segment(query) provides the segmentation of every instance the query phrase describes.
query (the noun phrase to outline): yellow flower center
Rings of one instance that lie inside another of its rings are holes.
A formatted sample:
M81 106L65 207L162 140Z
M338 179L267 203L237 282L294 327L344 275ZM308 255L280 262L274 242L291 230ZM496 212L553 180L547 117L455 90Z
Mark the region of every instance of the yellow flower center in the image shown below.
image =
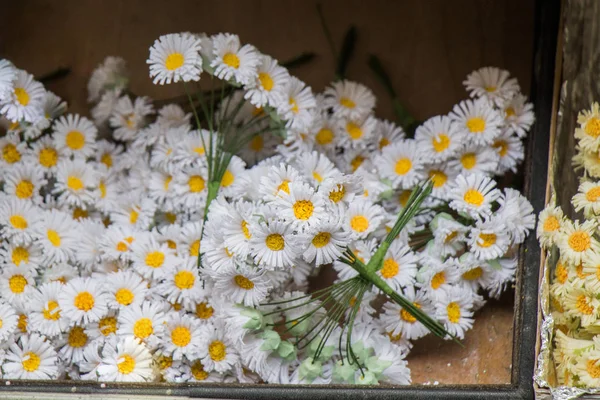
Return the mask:
M253 137L250 141L248 146L252 151L257 152L261 151L264 147L264 141L262 137L263 136L258 135Z
M245 238L247 239L251 239L252 236L249 230L247 221L243 220L241 224L241 228Z
M472 169L476 164L477 160L475 153L467 153L461 156L461 163L463 167L464 168L468 170Z
M29 104L30 98L29 94L27 92L24 88L20 88L18 87L14 89L14 93L18 102L23 106L27 106Z
M121 360L117 365L117 366L119 373L124 374L126 375L131 373L135 368L136 362L135 364L135 360L129 355L127 354L122 356L119 360Z
M452 323L456 324L460 321L461 313L460 307L458 303L454 302L450 302L447 306L447 310L448 320Z
M586 124L584 130L586 134L594 138L597 138L600 134L600 119L596 117L592 117Z
M157 362L158 366L160 370L164 370L172 366L173 361L172 357L163 355L162 355L158 357Z
M432 145L434 149L434 151L438 153L442 152L448 148L450 144L450 137L444 133L440 133L432 138Z
M599 362L600 360L596 359L591 359L586 362L586 370L590 376L592 378L596 379L600 378L600 367Z
M400 175L404 175L410 171L412 167L412 163L410 159L408 158L401 158L396 162L395 166L395 170L396 174Z
M128 248L127 244L122 241L121 241L117 243L116 247L117 251L122 252L124 252L128 250Z
M590 236L587 232L583 231L576 231L570 235L569 240L568 238L568 243L571 248L572 249L577 252L581 252L585 251L589 249L591 244L591 240Z
M272 78L268 73L264 72L260 72L258 75L258 78L262 87L265 91L271 91L274 85L274 82Z
M196 305L195 315L199 318L202 319L208 319L213 316L214 312L214 311L213 307L212 307L205 302L202 302Z
M129 220L131 224L135 224L137 221L139 216L139 212L135 210L132 209L130 212L130 216Z
M482 275L483 271L481 267L476 267L462 274L462 278L466 280L475 280L479 279Z
M13 228L22 230L27 228L28 227L28 223L26 219L23 216L19 215L12 215L9 219L9 221Z
M436 290L440 288L446 281L446 277L444 271L440 271L433 276L431 281L431 285L432 289Z
M277 192L282 191L283 191L288 194L290 193L289 189L289 185L290 181L288 180L283 180L277 189Z
M405 207L407 204L411 194L411 191L409 190L404 190L399 196L399 202L402 207Z
M265 241L266 245L270 250L275 251L279 251L283 250L285 246L285 242L283 236L277 233L273 233L273 234L268 235Z
M511 106L509 106L505 111L507 119L508 118L516 115L516 113L515 109Z
M22 199L29 198L33 195L34 187L33 183L30 181L25 179L25 180L20 181L16 186L16 188L15 193L18 198Z
M360 233L366 231L369 227L369 222L367 218L361 215L357 215L353 217L352 217L350 222L351 228L355 231Z
M147 265L153 268L158 268L162 267L163 264L165 259L165 255L162 252L158 251L151 251L153 252L149 252L146 256L145 261Z
M322 128L315 136L315 138L316 142L320 145L326 145L332 142L334 138L334 135L333 131L327 128Z
M297 114L299 111L299 107L295 99L294 98L290 98L289 100L289 104L293 107L291 107L291 111L295 114Z
M19 151L17 150L16 146L10 143L9 142L2 150L2 155L4 159L7 163L12 164L17 162L21 160L21 155Z
M415 317L403 308L402 308L400 312L400 315L401 319L409 323L414 323L418 320ZM415 307L420 309L421 307L422 306L418 303L413 303L413 304Z
M383 267L381 270L381 274L384 278L389 279L394 277L398 274L399 270L399 264L393 259L391 258L387 258L389 259L384 260Z
M385 137L383 137L379 142L378 146L380 150L389 145L390 143L389 139Z
M84 291L77 294L74 300L74 304L77 309L87 312L93 308L95 304L95 300L92 294L86 291Z
M51 229L47 230L47 237L51 244L55 247L59 247L61 243L61 238L59 234L54 230Z
M340 104L345 107L348 108L352 109L356 107L356 103L352 100L349 98L345 97L341 97L340 100Z
M357 155L350 163L353 172L354 172L361 166L365 159L365 158L359 155Z
M313 246L317 248L321 248L325 246L330 242L331 234L328 232L321 232L319 233L313 237L312 242Z
M473 189L470 189L465 192L464 197L464 201L467 203L478 207L482 205L485 199L482 193L477 190Z
M585 295L579 295L576 301L576 308L583 314L587 315L591 315L592 314L594 310L593 308L588 302Z
M43 311L43 315L44 319L56 321L60 318L60 311L59 306L57 302L53 300L49 300L46 306Z
M237 286L245 290L250 290L254 288L254 283L250 280L242 275L236 275L234 278L234 282L235 282Z
M135 296L134 294L130 289L126 288L119 288L115 293L115 299L119 304L127 306L131 304L134 300Z
M205 181L201 176L195 175L189 178L188 184L189 188L192 193L197 193L202 191L205 187Z
M197 257L199 255L200 247L200 240L198 239L191 243L191 244L189 248L189 255L193 257Z
M15 265L19 266L22 262L27 263L29 262L29 254L28 250L22 247L17 247L13 249L11 257L12 261Z
M304 220L308 220L312 216L314 209L313 203L308 200L300 200L296 201L293 207L294 214L297 219Z
M212 360L218 362L224 360L226 356L226 347L224 343L218 340L214 340L209 346L209 353Z
M486 127L486 123L484 119L480 117L473 117L469 119L468 119L466 123L467 128L468 128L471 133L480 133L484 131Z
M72 215L74 219L79 220L85 218L86 218L89 216L89 212L88 211L78 207L77 207L73 209Z
M140 339L145 339L149 337L154 332L152 322L149 318L140 318L134 323L133 328L133 332L136 337Z
M448 177L443 171L439 170L430 170L428 176L432 179L433 185L434 188L438 188L444 186L448 179Z
M78 191L84 188L84 184L83 184L82 180L77 177L73 176L69 176L67 180L67 185L71 190Z
M181 290L187 290L193 287L195 282L195 278L194 274L189 271L184 270L179 272L175 275L174 280L175 286Z
M348 122L346 125L346 130L349 135L353 140L357 140L361 138L363 134L363 132L360 126L352 122Z
M552 232L557 230L560 228L560 224L558 219L554 216L550 215L544 222L543 226L543 230L546 232Z
M223 62L228 66L235 69L238 69L240 65L240 60L236 53L227 52L223 57Z
M68 338L68 342L71 347L75 348L79 348L83 347L87 344L88 338L87 334L84 332L84 328L79 326L75 326L70 330Z
M478 244L480 247L487 248L495 244L497 240L497 235L493 233L480 233L479 236Z
M13 275L9 280L9 287L12 293L23 293L28 283L27 279L22 275Z
M111 155L108 153L106 153L102 155L100 160L107 168L111 168L113 164L113 161Z
M111 334L115 334L117 330L117 319L112 316L108 316L101 319L100 318L99 324L98 322L100 332L105 336L109 336Z
M176 52L168 55L165 61L165 66L169 71L173 71L183 66L185 60L183 54Z
M191 332L187 327L183 326L178 326L172 330L171 335L171 339L174 344L179 347L185 347L190 343L191 339Z
M559 283L563 284L567 281L568 275L568 271L563 264L559 262L556 267L555 272L556 278Z
M596 202L600 196L600 185L589 190L586 194L586 199L591 202Z
M506 141L502 140L498 140L493 143L493 146L497 151L500 156L500 157L504 157L507 155L508 151L508 144Z
M107 193L106 188L106 186L104 182L102 181L100 181L99 185L99 189L101 194L101 198L105 198Z
M337 203L342 200L345 195L346 191L346 189L344 185L338 184L334 190L330 191L329 195L329 199L333 201L335 203Z
M22 364L23 369L28 372L32 372L36 371L39 367L41 363L41 361L40 357L36 354L32 352L28 352L24 355L23 359Z
M226 170L223 176L221 181L221 185L224 187L227 187L234 183L235 178L233 174L228 170Z
M209 374L209 373L204 370L204 367L200 361L196 361L191 367L191 372L195 379L199 381L203 381L208 378Z
M446 244L447 244L451 241L458 236L458 231L453 231L445 237L444 242Z
M78 150L82 148L85 144L85 137L82 132L78 131L74 130L76 131L71 131L67 133L66 138L66 143L69 148L73 150Z
M27 332L28 319L26 315L24 314L20 314L19 317L17 327L18 328L20 332L25 333Z
M58 153L55 149L51 148L45 148L40 151L39 156L39 162L42 166L46 168L50 168L56 165L58 160Z

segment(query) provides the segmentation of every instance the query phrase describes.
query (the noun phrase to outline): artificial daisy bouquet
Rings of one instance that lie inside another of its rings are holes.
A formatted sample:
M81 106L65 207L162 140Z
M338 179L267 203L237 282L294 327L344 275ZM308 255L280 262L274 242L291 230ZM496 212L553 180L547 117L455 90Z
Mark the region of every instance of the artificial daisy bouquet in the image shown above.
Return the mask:
M572 161L575 170L582 170L583 174L579 178L579 186L577 192L571 199L571 207L582 219L570 218L553 199L540 214L537 230L537 235L541 248L547 252L551 274L548 285L549 300L544 325L549 327L549 336L553 342L551 350L557 385L584 388L600 388L600 302L598 293L600 292L600 248L598 222L600 211L600 173L598 153L600 149L600 106L595 102L590 109L580 112L574 134L577 143Z
M3 379L58 379L142 382L226 382L300 384L409 384L411 375L405 359L414 341L431 332L445 339L461 340L473 325L475 312L514 281L518 248L536 223L531 205L516 189L499 189L493 177L516 170L524 156L523 141L534 120L532 108L509 73L491 66L471 73L464 83L471 98L458 103L448 115L436 116L411 129L374 117L375 97L369 88L348 80L336 80L319 95L271 57L232 34L178 34L161 35L150 48L149 71L154 84L180 84L186 96L167 105L130 92L125 60L109 56L93 73L88 84L91 118L66 113L66 104L25 71L0 60L0 111L6 134L1 137L0 252L0 363ZM327 281L322 272L334 269L335 282Z

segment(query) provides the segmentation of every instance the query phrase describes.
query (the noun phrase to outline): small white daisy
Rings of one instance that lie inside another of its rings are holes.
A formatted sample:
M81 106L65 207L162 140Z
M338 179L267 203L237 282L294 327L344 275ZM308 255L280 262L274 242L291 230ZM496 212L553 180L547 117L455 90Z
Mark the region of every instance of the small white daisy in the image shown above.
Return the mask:
M52 193L58 195L58 201L85 209L94 204L95 200L101 194L98 188L99 182L99 177L94 168L94 164L87 162L83 159L76 158L75 160L62 160L58 165L56 173L56 181Z
M120 310L140 304L143 302L148 291L148 283L132 270L120 271L106 276L105 287L108 297L108 307Z
M42 202L41 189L48 182L44 178L44 173L41 167L35 165L18 163L18 164L12 165L4 170L4 193L11 197L15 197L24 200L30 200L38 204Z
M78 244L78 224L72 219L70 215L56 209L52 209L43 213L35 227L35 235L37 242L42 248L45 260L50 263L55 262L65 262L73 256Z
M316 106L315 98L310 87L295 77L290 77L282 93L283 94L281 102L277 108L278 115L286 122L286 127L301 130L310 128L314 118L312 113Z
M116 347L110 346L105 346L102 353L102 360L97 369L99 380L103 381L126 382L145 382L154 380L155 374L152 355L149 349L144 344L139 342L134 338L130 336L121 339L117 342Z
M290 225L276 220L270 220L266 223L252 224L252 237L250 241L251 248L250 253L253 257L256 263L267 269L273 269L285 267L290 267L294 264L294 260L298 255L298 249L293 245L292 238L292 229Z
M336 136L339 137L339 143L344 146L353 148L364 149L376 134L376 132L378 125L377 121L373 116L368 116L361 119L339 119L336 123Z
M8 349L6 354L6 358L3 364L3 377L7 379L57 379L59 375L58 357L56 352L49 341L43 336L35 334L21 336L17 342L13 342Z
M362 119L371 113L375 106L376 99L371 90L364 85L346 80L333 82L324 92L324 105L333 109L333 113L338 117L354 120Z
M508 249L511 243L510 237L507 232L507 229L503 222L503 219L499 217L493 218L493 217L486 221L476 221L475 226L470 229L469 236L469 241L470 251L474 254L481 260L490 260L502 257Z
M237 35L227 33L223 34L221 33L214 36L212 41L214 47L213 51L214 57L210 65L214 70L215 75L220 79L229 80L233 77L239 84L247 84L257 77L257 67L260 61L258 51L251 45L247 44L242 46Z
M395 303L390 302L386 302L383 307L384 311L380 316L380 320L386 330L390 332L394 335L400 334L407 339L412 340L420 338L428 334L429 330L420 322L407 311ZM414 306L420 309L430 315L433 313L434 309L430 301L425 296L424 292L420 291L416 292L413 287L408 287L404 294L407 299L412 302Z
M239 361L239 356L236 348L227 336L224 328L220 325L206 325L201 328L203 340L200 346L199 358L207 371L215 370L222 373L231 370Z
M60 117L53 125L53 134L56 145L58 149L63 151L67 154L72 155L77 158L86 158L92 156L96 150L96 143L97 129L91 121L76 114L70 114Z
M30 305L31 309L31 313L29 314L32 330L49 337L54 337L59 335L66 330L69 324L69 320L60 308L58 301L59 294L64 288L63 284L55 281L41 284L34 293Z
M500 191L495 188L496 184L492 179L481 174L473 174L465 177L462 173L456 179L453 187L450 193L450 207L460 212L465 212L472 216L484 216L490 214L492 203L496 201L500 195Z
M248 99L251 103L257 107L263 107L267 105L274 107L281 103L282 92L289 79L289 74L286 69L278 65L278 61L266 55L261 55L257 70L257 77L249 82L246 88L246 92L244 98Z
M133 269L146 279L161 279L181 260L174 255L175 252L165 244L159 244L157 240L151 235L147 234L139 237L131 244L132 257L131 255Z
M424 179L423 162L417 143L413 140L408 139L385 147L382 151L376 162L378 169L383 176L391 180L394 184L406 189L412 188L415 184Z
M483 97L500 107L506 99L510 99L521 90L520 89L516 78L510 78L510 72L494 67L484 67L470 73L463 83L469 92L471 97Z
M197 358L200 354L200 347L204 339L202 336L203 332L200 328L198 320L188 315L182 315L177 313L173 313L169 315L164 331L161 336L161 347L164 353L170 355L175 360L181 360L184 356L189 359Z
M153 113L154 109L149 98L145 97L137 97L133 103L128 96L122 96L115 105L113 112L109 120L110 126L115 129L113 134L115 139L123 141L132 141L143 127L145 127L147 122L147 117Z
M240 265L239 267L227 267L220 270L218 274L215 274L213 278L215 282L215 291L222 298L235 303L242 303L247 306L258 306L267 296L271 285L268 279L265 275L265 271L247 266Z
M12 92L7 96L0 100L0 113L13 122L18 122L23 120L29 122L35 122L43 116L43 101L45 93L45 89L41 83L34 80L34 76L22 70L17 70L15 79L12 83Z
M509 130L515 133L520 138L524 138L535 120L535 116L533 110L533 104L526 102L527 98L521 94L517 94L511 99L505 102L503 106L505 117L505 122Z
M436 301L435 306L436 310L435 313L437 319L444 323L446 329L450 334L455 336L459 339L463 339L466 331L472 328L474 322L472 309L473 305L473 300L471 292L463 290L457 287L444 291L444 294Z
M431 160L427 162L440 162L445 161L454 156L464 143L465 135L451 119L447 116L435 116L426 121L415 130L415 140L418 146Z
M202 57L200 56L201 44L200 40L193 35L186 33L174 33L160 36L150 48L149 60L145 61L149 64L150 76L153 80L153 84L162 84L181 81L185 82L192 81L199 81L202 70Z
M30 202L26 200L21 200L17 198L8 198L0 203L0 226L3 226L0 230L4 238L16 244L30 244L34 235L33 229L38 219L38 209Z
M449 116L456 123L459 130L464 133L467 143L475 145L491 145L500 133L500 129L503 124L503 119L499 112L494 109L487 100L483 99L473 101L471 100L465 100L454 106L453 110Z
M375 204L368 200L356 200L351 203L346 214L344 224L345 229L349 232L356 238L366 238L371 233L375 231L383 221L384 210L380 206Z
M399 240L394 240L388 250L384 258L382 268L377 271L378 275L383 278L388 285L398 292L404 287L414 284L419 260L418 256L413 253L407 244Z
M93 322L97 321L105 315L108 310L107 304L108 296L100 282L92 278L76 278L69 281L63 288L59 294L58 301L60 308L66 317L70 320L72 324Z
M132 304L131 306L121 310L118 317L119 323L117 334L124 337L131 336L152 346L157 344L158 337L162 334L165 327L164 323L166 319L162 302L145 302L138 304Z
M299 183L289 184L289 193L285 193L275 201L277 212L280 218L298 228L306 228L312 226L318 225L321 220L326 216L326 211L324 205L324 201L320 193L315 193L314 189L307 184Z

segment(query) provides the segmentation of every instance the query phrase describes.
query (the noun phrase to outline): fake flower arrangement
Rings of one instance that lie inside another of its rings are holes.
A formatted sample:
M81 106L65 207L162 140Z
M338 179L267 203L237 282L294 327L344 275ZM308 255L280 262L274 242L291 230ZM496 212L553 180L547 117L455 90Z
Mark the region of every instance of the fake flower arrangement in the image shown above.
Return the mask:
M600 165L598 155L600 148L600 106L595 102L590 109L580 112L577 127L574 134L577 141L576 153L572 161L575 170L583 170L577 194L572 197L571 203L575 211L581 213L584 221L568 218L560 207L551 203L540 213L537 234L541 247L548 252L558 252L557 262L553 270L550 288L550 309L554 325L554 345L553 356L558 384L562 386L573 386L585 388L600 388L600 340L598 328L600 324L600 301L597 296L600 289L600 247L598 236L598 217L600 210Z
M150 49L149 74L156 84L183 83L187 102L155 108L150 98L134 96L128 89L125 60L109 56L93 73L88 86L93 119L66 113L66 104L26 73L5 60L0 61L0 109L8 133L0 139L1 169L0 326L2 378L10 379L72 379L112 381L222 382L408 384L411 376L405 359L414 341L431 331L444 338L461 339L472 326L475 312L486 303L484 295L496 297L514 280L517 248L535 224L531 205L516 189L498 189L493 177L516 169L523 156L522 141L534 120L532 109L507 71L485 67L469 75L464 83L472 98L458 103L450 113L426 120L410 138L397 124L374 117L375 97L365 85L345 80L335 81L319 95L274 60L232 34L196 35L186 33L161 36ZM313 291L309 279L331 264L338 274L335 283Z

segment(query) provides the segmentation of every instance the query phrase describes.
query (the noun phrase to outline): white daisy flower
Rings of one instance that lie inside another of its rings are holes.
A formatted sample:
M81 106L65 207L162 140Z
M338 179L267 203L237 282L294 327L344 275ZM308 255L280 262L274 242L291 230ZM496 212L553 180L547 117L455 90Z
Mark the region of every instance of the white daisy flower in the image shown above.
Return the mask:
M378 125L377 121L373 116L368 116L361 119L338 119L336 125L336 134L339 138L339 144L346 147L361 148L359 149L365 148L375 135Z
M33 163L41 167L45 173L49 176L53 175L56 171L59 161L67 159L68 155L64 149L59 149L56 145L54 139L50 136L45 136L40 138L31 144L32 150L32 156L29 162Z
M229 371L239 362L239 355L237 350L234 345L227 336L224 328L220 325L206 325L201 328L203 341L200 345L199 358L207 371L216 371L222 373Z
M246 86L246 91L244 98L257 107L264 107L266 104L276 108L281 102L281 94L290 77L288 71L283 67L279 66L277 61L269 56L265 55L261 55L257 70L257 77Z
M483 145L491 145L501 132L500 129L503 124L503 119L499 112L494 109L487 100L483 99L473 101L471 100L465 100L454 106L453 110L449 116L457 125L458 129L464 133L467 143L480 146Z
M503 221L506 226L511 238L514 243L523 243L530 231L535 228L536 218L533 208L525 196L518 191L510 188L505 188L503 195L497 200L501 207L496 211L496 215Z
M2 367L4 373L2 378L9 379L57 379L59 375L58 357L56 352L49 341L43 336L35 334L21 336L18 341L11 344L7 351L5 360Z
M452 184L459 172L446 163L441 163L439 164L432 164L425 167L425 174L433 182L432 192L431 196L436 199L447 200L452 186Z
M340 172L326 155L315 151L299 155L296 161L296 167L300 170L313 186L318 187L323 182L329 178L340 175Z
M423 289L431 300L437 300L444 291L451 288L453 285L457 284L460 278L460 273L454 258L449 258L444 261L436 254L428 251L428 247L420 260L422 267L418 273L418 279Z
M429 225L429 226L434 236L434 243L436 247L436 253L443 257L450 256L454 256L464 248L466 239L466 232L468 231L468 227L458 222L450 215L446 213L438 213Z
M124 151L123 146L110 142L103 139L96 142L97 148L96 154L94 156L96 161L104 165L108 171L109 170L116 166L114 162L120 158Z
M390 302L386 302L383 307L384 311L380 316L380 320L386 330L390 332L394 335L400 334L407 339L412 340L420 338L428 334L429 330L420 322L407 311L395 303ZM424 292L420 291L416 292L413 287L408 287L404 294L405 297L424 312L430 315L433 313L434 309L429 300L425 297Z
M286 122L286 127L301 130L310 128L314 118L313 111L316 106L315 98L310 87L297 78L292 76L288 81L282 93L283 94L281 102L277 108L278 115Z
M542 247L549 248L557 239L565 218L562 210L558 207L553 207L549 204L539 215L539 221L537 227L536 235Z
M115 139L123 141L130 141L134 140L136 136L142 128L146 126L148 116L154 113L154 109L149 98L145 97L137 97L133 103L128 96L122 96L118 101L109 120L110 126L115 129L113 134Z
M24 267L31 269L38 269L43 260L42 252L40 246L35 243L27 244L28 245L5 242L0 248L0 264L9 266Z
M35 122L43 116L43 101L45 93L45 89L41 83L34 80L32 75L23 70L16 70L16 77L12 84L12 88L11 93L0 100L0 113L13 122L18 122L23 120L27 122Z
M301 174L294 168L292 166L282 163L278 166L271 166L268 170L268 175L260 177L260 191L265 198L265 200L271 201L276 199L284 194L289 194L289 183L302 182Z
M471 97L483 97L500 107L506 99L513 98L520 90L518 83L516 78L510 78L510 72L494 67L484 67L470 73L463 83Z
M19 135L12 134L8 134L0 139L0 166L5 167L16 163L20 161L27 150L27 143L20 139Z
M242 303L247 306L257 306L266 298L271 287L269 280L265 275L265 271L242 265L236 267L226 267L220 270L218 274L214 274L213 278L215 282L215 291L222 298L235 303Z
M133 271L130 270L126 271L120 271L106 276L105 287L108 297L108 306L113 309L118 309L120 310L141 304L144 300L148 291L148 283Z
M100 195L98 175L94 168L94 164L87 162L83 159L77 159L73 160L62 160L57 167L55 185L52 193L58 195L58 201L74 206L80 207L84 209L94 204L96 198Z
M535 116L533 110L533 104L526 102L527 98L523 94L518 94L504 103L503 108L505 115L505 123L509 130L515 133L520 138L524 138L535 120Z
M78 244L78 226L68 213L53 209L43 213L40 218L34 229L38 244L41 245L45 260L49 263L56 262L60 263L72 258Z
M158 342L158 337L161 336L165 327L166 316L164 312L164 307L162 302L143 302L145 303L135 304L121 310L118 317L119 323L117 334L124 337L131 336L154 347Z
M326 215L326 211L324 205L324 201L320 193L315 193L314 189L307 184L299 183L289 184L289 193L284 194L275 200L275 205L279 217L286 221L291 223L293 227L301 228L305 228L317 225Z
M222 382L224 377L223 375L215 372L207 372L204 367L200 360L195 360L195 361L183 364L182 369L182 374L181 378L183 382L199 383L200 382Z
M17 71L11 62L5 59L0 59L0 101L9 96L13 89L13 83L15 80L17 75Z
M105 345L109 343L115 339L118 328L119 323L117 319L115 311L110 311L96 322L91 323L87 325L87 328L90 333L91 337L97 338L98 343L101 343Z
M351 203L345 216L344 224L344 228L356 238L365 238L379 227L383 220L384 210L380 206L375 204L368 200L356 200Z
M342 224L340 220L340 216L331 216L306 232L300 237L301 241L309 244L303 252L303 259L309 263L314 261L317 266L331 263L338 259L342 254L349 242L349 232L342 230Z
M161 336L161 347L164 353L171 356L175 360L182 360L184 356L189 359L193 359L199 357L201 349L200 348L203 342L203 332L199 324L198 320L188 315L182 315L177 313L173 313L169 315L163 334Z
M560 251L561 258L576 265L580 263L583 259L588 257L595 252L600 252L600 245L597 240L593 237L595 231L597 227L597 223L593 220L586 220L582 225L578 221L572 222L566 219L562 225L561 230L557 236L556 241Z
M37 204L41 203L42 199L40 191L45 186L47 182L44 178L44 173L42 169L36 165L24 164L20 163L9 167L4 171L4 193L11 197L15 197L24 200L30 200Z
M234 78L239 84L247 84L257 77L257 67L260 62L259 53L253 46L248 44L241 46L239 36L227 33L223 34L221 33L216 35L212 39L214 48L213 53L215 58L211 61L210 66L214 69L214 73L219 79L228 80Z
M12 267L4 268L0 277L0 287L2 290L2 297L12 304L19 301L25 304L26 300L30 297L35 290L35 269L24 267Z
M473 306L473 300L471 292L463 290L457 287L454 287L445 291L443 295L435 302L435 309L436 318L440 320L444 324L445 328L450 334L455 336L459 339L463 339L466 331L471 329L474 321L472 308Z
M60 264L55 264L49 268L45 269L43 272L42 281L43 283L54 282L58 282L62 284L66 284L70 280L79 276L79 272L77 268L73 266L66 263L58 263Z
M0 340L5 341L14 333L17 328L18 321L18 317L14 309L8 304L4 302L0 302L0 320L2 323L0 327Z
M107 346L103 349L102 356L102 361L97 370L99 376L99 380L103 381L126 382L145 382L154 380L155 376L155 372L152 355L150 351L144 344L140 343L134 338L130 336L122 339L117 342L116 347L111 346Z
M496 201L500 196L500 191L495 188L496 184L492 179L481 174L476 173L468 176L460 175L455 179L454 186L449 195L451 200L450 207L460 212L465 212L472 216L485 216L490 214L492 203Z
M379 139L377 142L379 150L381 150L385 147L391 144L405 139L405 133L401 127L397 125L393 122L385 120L378 120L376 134Z
M481 173L490 176L496 174L500 160L500 155L498 150L491 146L475 146L469 145L461 149L457 155L456 158L449 161L449 165L452 169L460 171L463 175L467 175L475 173Z
M247 257L250 249L250 240L252 237L252 233L250 230L253 211L254 208L252 203L242 202L238 202L234 204L235 208L229 213L228 218L224 218L225 216L209 214L211 219L214 218L220 222L220 226L225 240L224 244L231 252L241 258Z
M183 258L188 257L197 258L200 253L201 240L202 234L202 227L203 225L201 221L197 221L195 222L189 222L182 226L180 242L178 248L178 255Z
M186 33L174 33L160 36L154 43L150 50L149 59L145 62L149 65L150 75L154 84L167 84L179 82L198 81L202 70L202 58L200 55L201 44L199 39L193 35Z
M31 313L29 314L32 330L48 337L56 337L66 330L69 324L69 320L60 308L58 301L59 294L64 288L63 284L59 282L49 282L38 286L37 290L34 292L30 303Z
M30 244L34 235L33 229L38 219L37 213L38 209L30 202L25 200L21 200L17 198L9 198L2 201L0 208L0 232L4 238L9 240L14 243L19 244Z
M109 261L124 260L130 260L131 256L131 245L140 233L136 231L131 227L127 225L116 224L108 227L99 241L98 247L102 253L102 258Z
M473 294L476 294L481 288L490 286L494 279L491 266L487 262L479 260L473 253L466 252L458 258L457 264L459 267L459 271L460 275L458 283L459 287L470 289Z
M108 56L103 61L93 72L88 83L88 102L95 103L105 91L114 90L121 90L126 88L129 79L125 59L118 57Z
M380 155L375 162L381 174L392 181L394 185L398 185L403 188L407 189L411 188L417 183L425 177L423 169L423 159L415 140L405 140L388 146L383 149Z
M101 97L97 104L90 110L92 117L95 123L99 126L103 126L107 123L115 108L118 102L122 95L121 89L112 89L104 92Z
M183 207L190 209L196 208L200 209L204 204L208 191L208 174L206 168L198 166L185 168L177 173L175 176L174 189L176 196L174 200Z
M163 293L166 300L172 303L180 303L184 305L190 303L194 303L200 301L207 295L203 288L203 282L198 273L197 260L193 258L189 258L187 262L178 264L166 274L163 281L157 285L156 289L159 293Z
M485 221L476 221L475 226L470 229L468 242L472 253L481 260L491 260L503 256L508 249L511 243L510 237L502 218L498 217L493 217Z
M230 161L230 162L225 171L221 180L220 193L229 198L236 191L242 176L245 172L245 164L243 160L237 156L233 156Z
M346 80L334 82L324 90L324 105L333 109L333 113L338 117L354 120L362 119L371 113L375 106L376 99L371 90L362 84Z
M76 278L69 281L63 288L59 294L58 301L60 308L65 316L69 318L72 324L85 323L85 324L97 321L105 315L108 310L107 304L108 296L102 285L98 280L91 278Z
M498 137L494 142L492 146L497 152L500 157L499 160L498 168L495 172L496 175L501 175L508 171L517 172L517 165L523 161L525 154L524 146L521 140L518 136L514 135L508 130L507 130Z
M96 148L96 143L97 129L93 123L89 120L76 114L70 114L60 117L53 125L53 135L57 148L62 151L77 158L86 158L94 155Z
M120 199L121 203L110 215L110 220L117 224L127 225L137 229L147 230L153 221L157 206L152 199L138 195L135 193L127 194L122 193ZM110 194L108 185L110 181L106 180L105 185L106 197ZM101 193L102 198L102 187L100 187Z
M153 235L147 234L137 238L131 245L132 257L131 255L133 269L146 279L161 279L181 260L174 255L174 251L165 244L160 245Z
M384 258L382 268L377 271L377 274L391 287L399 293L403 288L414 284L419 259L417 255L413 253L407 244L399 240L394 240L388 250Z
M290 267L294 264L294 260L298 255L298 250L294 245L292 239L292 229L290 225L276 220L271 220L266 223L252 224L252 237L250 240L250 253L257 264L266 269L271 269Z
M415 140L419 149L424 153L428 155L428 162L440 162L445 161L454 156L459 150L464 143L465 135L451 119L447 116L435 116L426 121L415 130Z

